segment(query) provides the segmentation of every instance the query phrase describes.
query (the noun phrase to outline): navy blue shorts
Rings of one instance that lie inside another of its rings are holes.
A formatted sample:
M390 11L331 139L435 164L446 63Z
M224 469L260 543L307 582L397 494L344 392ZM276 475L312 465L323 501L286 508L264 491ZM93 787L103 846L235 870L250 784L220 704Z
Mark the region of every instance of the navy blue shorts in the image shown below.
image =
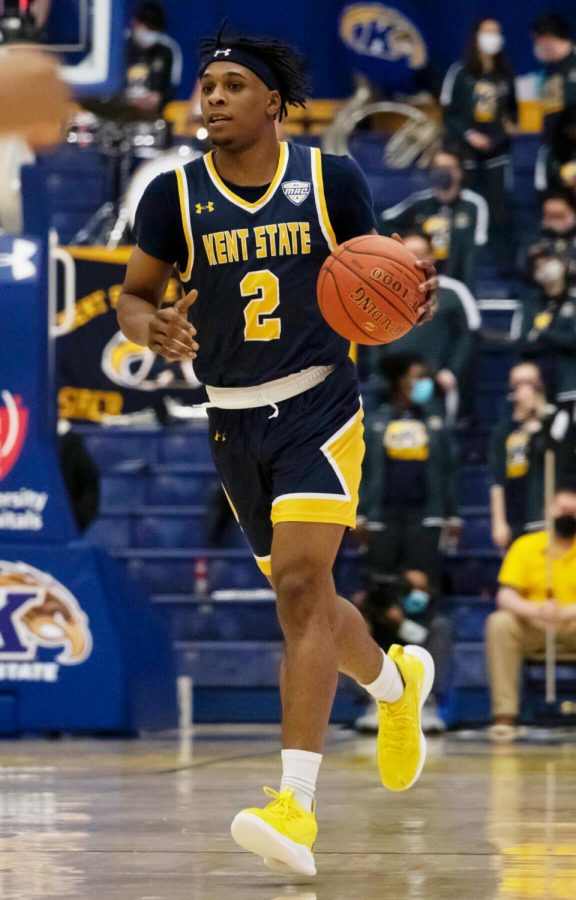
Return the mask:
M334 523L355 528L362 460L364 454L363 417L355 366L349 361L333 371L321 384L278 404L278 416L271 417L274 411L270 406L238 410L208 409L211 451L223 486L235 515L249 542L261 570L269 576L273 526L279 522L307 522Z

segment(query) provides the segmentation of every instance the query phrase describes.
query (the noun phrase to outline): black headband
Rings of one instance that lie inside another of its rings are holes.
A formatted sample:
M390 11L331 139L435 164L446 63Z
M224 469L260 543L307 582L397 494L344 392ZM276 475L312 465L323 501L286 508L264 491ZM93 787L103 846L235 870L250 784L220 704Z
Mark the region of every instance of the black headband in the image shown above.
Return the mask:
M199 79L204 74L207 67L214 62L233 62L243 66L249 69L271 90L276 90L280 92L280 84L277 76L269 65L256 54L247 49L243 49L232 46L228 47L222 46L208 56L203 58L197 76Z

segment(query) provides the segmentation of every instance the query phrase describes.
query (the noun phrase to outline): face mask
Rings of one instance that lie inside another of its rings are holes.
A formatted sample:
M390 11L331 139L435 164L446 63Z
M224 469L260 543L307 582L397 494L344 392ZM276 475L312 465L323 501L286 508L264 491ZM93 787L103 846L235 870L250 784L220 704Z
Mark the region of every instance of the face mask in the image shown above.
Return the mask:
M416 615L424 611L430 602L430 594L425 591L417 589L413 589L403 600L404 611L410 615Z
M534 276L534 280L541 285L549 285L561 280L564 274L564 267L561 261L557 259L551 259L542 264Z
M554 518L554 527L556 535L561 538L570 539L576 537L576 516L565 514Z
M455 186L455 177L452 169L445 167L438 167L430 171L430 179L433 187L443 191L449 190Z
M411 401L418 405L425 405L432 397L434 389L434 381L428 377L416 380L412 385L411 394Z
M502 49L504 45L504 39L501 34L485 32L478 34L478 48L481 52L491 56L499 53Z
M159 33L151 30L139 27L135 27L132 33L132 36L135 42L142 48L149 48L158 42Z

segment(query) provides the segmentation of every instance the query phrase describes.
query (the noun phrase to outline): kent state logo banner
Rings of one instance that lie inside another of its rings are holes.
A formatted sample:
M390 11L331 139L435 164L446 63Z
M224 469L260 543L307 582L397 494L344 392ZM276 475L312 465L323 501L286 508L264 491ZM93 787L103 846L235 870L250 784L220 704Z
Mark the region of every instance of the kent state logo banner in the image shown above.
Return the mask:
M24 407L20 396L16 396L4 389L0 394L0 480L6 477L20 456L28 428L28 409Z
M0 680L57 682L60 667L77 665L87 661L92 651L92 638L88 618L73 595L59 582L48 573L40 571L25 563L0 560Z
M75 259L77 291L74 319L70 330L57 339L56 350L59 415L64 418L93 421L150 408L154 401L150 394L164 391L177 392L183 403L200 402L193 393L198 387L191 362L169 363L146 348L132 344L118 329L116 307L125 271L124 263L104 259ZM166 302L173 302L179 298L179 284L172 278L167 290ZM64 319L61 313L58 322Z
M427 47L421 32L412 20L399 9L377 3L358 3L345 6L340 17L339 34L344 43L357 54L387 63L404 62L410 70L420 70L427 64Z

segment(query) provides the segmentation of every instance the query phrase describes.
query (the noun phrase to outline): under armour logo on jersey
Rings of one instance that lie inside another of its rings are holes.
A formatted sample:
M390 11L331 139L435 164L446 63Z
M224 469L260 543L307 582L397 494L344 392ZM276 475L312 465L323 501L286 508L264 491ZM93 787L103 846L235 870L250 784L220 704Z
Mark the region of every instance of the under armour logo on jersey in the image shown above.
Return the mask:
M222 433L217 430L215 434L214 439L216 442L225 442L227 439L225 433Z
M210 213L214 211L214 202L209 200L207 204L195 203L195 212L199 215L205 210Z
M299 206L307 198L310 193L311 186L309 182L296 181L282 182L282 190L285 195L294 205Z
M213 57L213 58L217 58L220 54L226 57L231 53L231 48L226 48L228 49L219 49L214 52Z

